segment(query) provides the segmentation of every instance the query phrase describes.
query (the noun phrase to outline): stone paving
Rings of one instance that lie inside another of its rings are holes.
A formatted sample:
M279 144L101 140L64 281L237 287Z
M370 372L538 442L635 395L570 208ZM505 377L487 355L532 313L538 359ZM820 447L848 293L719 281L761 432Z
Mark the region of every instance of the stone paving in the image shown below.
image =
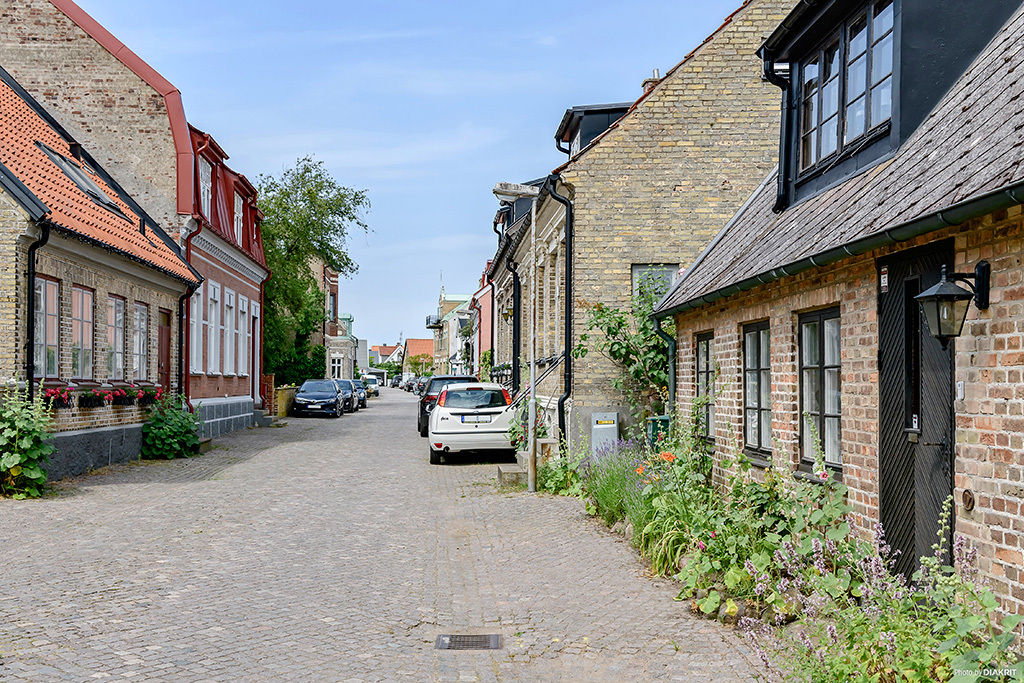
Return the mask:
M338 419L291 419L284 428L255 429L220 438L213 452L187 461L130 464L58 484L55 493L40 501L0 500L0 680L7 681L369 681L747 681L756 678L757 661L730 628L690 615L669 582L649 578L629 545L586 516L579 500L498 490L493 461L471 458L440 466L428 465L426 441L415 432L413 396L387 388L365 411ZM437 634L502 634L505 647L495 651L435 651Z

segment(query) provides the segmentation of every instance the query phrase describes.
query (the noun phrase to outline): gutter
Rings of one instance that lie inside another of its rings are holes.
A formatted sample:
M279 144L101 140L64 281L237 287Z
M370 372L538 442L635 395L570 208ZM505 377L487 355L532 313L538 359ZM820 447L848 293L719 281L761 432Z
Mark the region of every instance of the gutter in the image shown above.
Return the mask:
M785 265L770 270L656 312L653 317L661 319L714 302L741 292L816 268L827 266L852 256L856 256L913 239L947 227L957 226L971 220L997 211L1024 204L1024 179L1007 187L956 203L944 209L939 210Z
M512 383L512 392L514 396L519 393L521 381L520 374L520 360L521 326L520 314L521 302L521 283L518 271L518 264L513 261L510 254L507 260L507 267L511 272L513 276L513 329L511 369Z
M572 328L573 298L572 294L573 272L573 206L569 199L557 193L555 189L560 178L559 174L552 174L547 177L541 191L542 195L546 190L550 197L564 206L565 210L565 281L564 304L564 349L563 394L559 397L557 406L560 436L562 440L568 442L565 407L567 401L571 394L572 384L572 360L570 351L572 342Z
M42 231L41 237L28 246L27 283L27 341L26 368L25 372L28 400L32 402L34 395L34 357L35 335L35 288L34 283L36 275L36 252L48 242L50 235L50 223L46 220L37 222Z

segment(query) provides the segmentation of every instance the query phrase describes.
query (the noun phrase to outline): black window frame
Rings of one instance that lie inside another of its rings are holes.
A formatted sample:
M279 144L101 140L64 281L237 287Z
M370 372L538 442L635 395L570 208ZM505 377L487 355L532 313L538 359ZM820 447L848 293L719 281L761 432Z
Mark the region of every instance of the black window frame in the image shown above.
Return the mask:
M826 466L835 477L841 475L843 470L842 457L842 372L841 343L842 325L840 308L838 306L803 313L798 316L797 328L799 431L799 462L798 469L804 472L812 472L814 465L814 455L807 441L809 436L805 416L806 372L817 372L816 381L817 385L819 409L816 413L821 426L818 430L823 450L827 449L826 438L826 420L834 420L838 423L839 463L825 461ZM837 337L840 341L840 346L834 363L826 363L826 346L825 323L829 320L836 320L839 326ZM817 354L817 363L806 363L804 332L804 326L810 323L818 323ZM834 371L839 395L838 409L832 412L828 411L826 391L827 387L826 375L827 371Z
M798 183L820 175L842 160L853 156L873 142L890 134L898 96L896 81L899 41L895 18L898 0L873 0L862 4L829 32L813 49L808 50L803 58L794 61L798 66L794 81L795 99L797 114L795 142L795 157ZM808 133L804 126L806 113L805 101L809 99L805 90L806 81L805 74L809 64L817 59L820 74L824 64L826 51L838 44L837 73L833 80L837 80L836 147L826 155L821 153L821 133L823 126L823 89L819 79L814 90L816 122L814 127L816 156L813 163L804 164L804 139ZM865 89L862 95L855 97L853 101L864 98L864 126L858 134L846 141L847 115L849 84L849 67L850 27L862 18L866 20L865 51ZM871 92L887 80L889 84L889 116L877 123L871 121ZM873 76L874 47L886 39L891 41L890 71L875 83ZM876 6L888 1L893 17L880 37L876 37L874 23Z
M38 146L73 183L95 203L127 221L132 220L124 213L120 207L103 189L92 177L96 173L84 163L73 160L61 154L44 143L37 142Z
M743 412L743 431L742 435L743 451L754 464L761 467L767 467L770 463L773 453L771 427L772 420L771 395L771 328L769 319L743 325L742 329L741 350L742 369L741 384ZM749 414L751 410L755 411L758 419L755 424L757 432L757 446L751 446L748 441ZM755 394L757 398L757 405L753 407L748 404L747 380L751 373L755 374L757 388ZM754 356L757 361L757 367L752 368L748 366L748 347L747 338L750 333L755 333L756 345ZM765 441L761 427L764 414L768 415L769 433L767 439L767 447L763 445ZM768 347L767 364L762 359L763 355L762 332L767 332ZM765 373L767 373L767 394L769 398L767 406L762 405L764 395Z
M695 355L694 359L695 381L695 396L699 398L706 395L710 397L709 401L699 409L698 417L704 421L698 431L698 435L710 444L715 442L715 408L714 404L715 396L714 332L706 332L695 335ZM702 344L706 344L707 354L702 368Z

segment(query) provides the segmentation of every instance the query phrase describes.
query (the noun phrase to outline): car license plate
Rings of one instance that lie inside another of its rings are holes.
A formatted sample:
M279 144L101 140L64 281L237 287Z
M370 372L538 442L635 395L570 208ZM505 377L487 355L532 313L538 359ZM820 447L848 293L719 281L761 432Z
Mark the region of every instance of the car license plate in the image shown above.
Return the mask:
M462 423L486 423L490 422L490 415L462 415Z

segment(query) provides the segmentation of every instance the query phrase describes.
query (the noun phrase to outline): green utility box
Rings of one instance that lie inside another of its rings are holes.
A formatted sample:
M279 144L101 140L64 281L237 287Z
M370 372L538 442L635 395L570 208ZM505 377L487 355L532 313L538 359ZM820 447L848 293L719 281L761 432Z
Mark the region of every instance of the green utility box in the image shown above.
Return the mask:
M662 415L647 418L646 423L646 429L647 437L652 448L655 447L660 435L665 435L661 438L667 438L669 434L670 424L671 419L669 415Z

